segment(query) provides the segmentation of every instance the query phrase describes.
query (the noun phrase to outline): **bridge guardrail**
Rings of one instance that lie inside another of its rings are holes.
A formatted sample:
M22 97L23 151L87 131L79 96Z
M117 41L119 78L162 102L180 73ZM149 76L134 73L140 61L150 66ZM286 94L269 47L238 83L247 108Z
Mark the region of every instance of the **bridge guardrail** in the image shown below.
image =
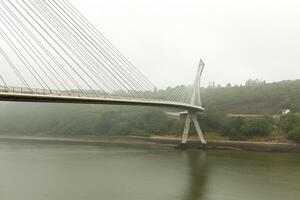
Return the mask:
M141 98L127 97L115 95L109 95L97 96L90 92L86 92L84 96L81 92L72 90L68 91L56 90L50 90L33 88L29 89L28 88L12 86L8 87L4 86L0 86L0 92L5 93L25 94L43 95L54 96L76 97L100 98L107 99L111 99L120 100L124 99L129 100L150 101L157 102L163 102L176 103L173 101L165 100L161 99L145 98Z

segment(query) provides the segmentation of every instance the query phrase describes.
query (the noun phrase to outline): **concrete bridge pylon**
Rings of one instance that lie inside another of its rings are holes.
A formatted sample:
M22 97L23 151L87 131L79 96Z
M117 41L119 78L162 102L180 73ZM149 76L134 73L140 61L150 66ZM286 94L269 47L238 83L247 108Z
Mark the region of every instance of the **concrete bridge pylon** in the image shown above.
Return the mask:
M189 131L191 122L193 122L194 125L196 129L198 136L200 140L201 144L205 145L206 143L206 141L203 135L202 131L198 122L197 116L197 112L191 111L187 111L186 118L185 126L184 129L181 143L184 147L186 145L188 138ZM193 92L191 102L192 105L194 105L202 107L201 97L200 92L200 86L201 78L205 65L201 58L200 60L196 76L193 86Z

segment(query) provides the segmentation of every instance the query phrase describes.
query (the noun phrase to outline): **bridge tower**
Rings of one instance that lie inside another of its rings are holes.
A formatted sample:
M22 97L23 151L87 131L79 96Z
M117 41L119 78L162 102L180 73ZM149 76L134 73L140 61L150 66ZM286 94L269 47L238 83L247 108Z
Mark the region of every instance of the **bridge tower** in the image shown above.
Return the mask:
M202 144L206 145L206 140L205 140L199 124L197 118L197 112L193 111L187 111L186 120L184 129L183 133L182 142L181 142L183 146L185 146L187 142L189 132L191 121L192 121L195 127L200 140ZM196 76L193 87L193 92L191 102L192 105L200 106L201 107L202 105L200 91L200 83L202 74L205 66L205 65L201 58L200 60Z

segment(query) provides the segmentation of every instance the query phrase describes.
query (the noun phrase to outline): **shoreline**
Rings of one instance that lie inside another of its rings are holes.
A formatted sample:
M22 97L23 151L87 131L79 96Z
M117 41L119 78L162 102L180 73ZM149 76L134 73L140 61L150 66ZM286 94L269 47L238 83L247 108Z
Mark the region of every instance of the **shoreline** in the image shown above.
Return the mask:
M79 135L75 136L57 135L31 135L9 134L0 134L0 141L7 140L37 141L54 142L67 142L71 144L78 143L82 144L105 145L126 145L137 146L152 147L174 149L180 147L180 138L161 137L155 136L150 137L128 136L124 137L120 136L93 136ZM285 153L300 153L300 145L296 144L283 143L261 142L237 141L224 141L208 140L205 146L201 145L199 141L189 140L186 146L187 149L205 149L228 150L248 151L257 152L262 152Z

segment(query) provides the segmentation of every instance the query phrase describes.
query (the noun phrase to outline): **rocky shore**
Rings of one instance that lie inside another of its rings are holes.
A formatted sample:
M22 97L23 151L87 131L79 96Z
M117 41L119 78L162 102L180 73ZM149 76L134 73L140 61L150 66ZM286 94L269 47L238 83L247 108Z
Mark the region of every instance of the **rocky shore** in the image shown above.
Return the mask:
M138 137L130 136L126 137L96 136L77 136L45 135L14 135L10 134L8 135L0 135L0 141L16 140L31 141L63 142L78 144L86 143L95 145L99 144L106 145L130 145L151 147L166 148L173 148L180 149L180 138L152 137ZM211 140L207 141L207 145L201 145L199 141L191 140L185 147L185 149L208 149L231 150L239 150L261 152L293 153L300 153L300 145L296 144L282 143L258 142L236 141L219 141Z

